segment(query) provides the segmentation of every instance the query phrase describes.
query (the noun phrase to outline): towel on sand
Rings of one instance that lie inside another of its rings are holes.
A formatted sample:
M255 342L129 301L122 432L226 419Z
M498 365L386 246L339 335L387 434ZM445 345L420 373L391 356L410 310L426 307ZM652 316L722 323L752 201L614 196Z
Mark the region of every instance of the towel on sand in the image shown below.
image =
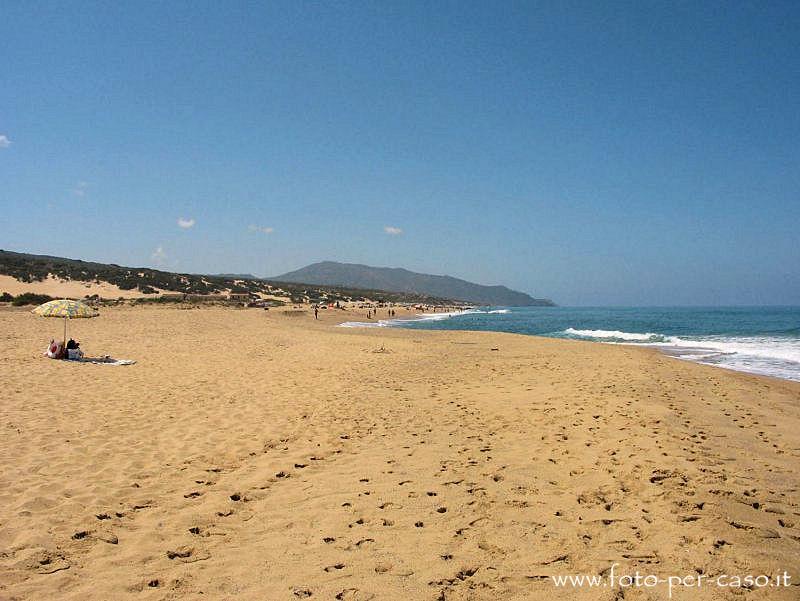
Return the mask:
M136 363L136 360L120 359L115 359L109 356L95 358L91 357L84 357L75 361L80 362L97 364L118 365L132 365Z

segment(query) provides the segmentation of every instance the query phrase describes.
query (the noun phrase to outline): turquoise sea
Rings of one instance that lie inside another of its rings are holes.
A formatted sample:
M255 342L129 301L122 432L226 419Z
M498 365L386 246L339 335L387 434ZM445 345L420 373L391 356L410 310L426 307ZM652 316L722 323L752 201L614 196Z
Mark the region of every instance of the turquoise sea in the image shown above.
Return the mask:
M488 307L453 313L423 313L412 319L383 320L376 322L348 322L343 327L398 327L418 329L469 330L494 331L593 341L600 343L654 346L679 359L699 362L735 370L800 381L800 307L641 307L619 308L522 307L518 308Z

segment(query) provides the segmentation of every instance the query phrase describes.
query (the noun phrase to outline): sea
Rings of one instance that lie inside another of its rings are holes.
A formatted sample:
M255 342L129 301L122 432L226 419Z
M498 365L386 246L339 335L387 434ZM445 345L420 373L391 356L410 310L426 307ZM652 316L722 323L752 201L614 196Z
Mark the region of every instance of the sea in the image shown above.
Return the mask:
M677 359L712 365L728 369L796 381L800 381L800 307L763 307L579 307L483 307L454 312L422 313L412 318L343 323L342 327L393 327L430 330L465 330L506 332L555 338L592 341L598 343L655 347Z

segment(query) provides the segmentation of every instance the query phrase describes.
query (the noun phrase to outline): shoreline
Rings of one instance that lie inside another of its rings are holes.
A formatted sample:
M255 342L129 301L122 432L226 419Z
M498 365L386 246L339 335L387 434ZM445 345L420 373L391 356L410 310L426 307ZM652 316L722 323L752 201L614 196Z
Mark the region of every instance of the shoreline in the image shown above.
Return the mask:
M613 341L580 337L558 336L539 333L514 332L486 329L454 328L422 328L406 327L406 323L422 323L434 321L443 321L463 315L486 315L496 313L509 313L508 309L491 310L472 309L464 312L420 313L413 317L404 317L380 319L374 322L348 321L337 324L341 327L354 328L390 328L411 329L417 331L450 331L511 333L555 340L569 340L635 348L648 348L657 350L664 355L690 363L715 367L738 373L746 373L785 381L800 382L800 374L789 371L782 375L776 375L774 366L771 371L765 371L763 367L755 367L744 368L741 364L731 365L718 360L722 357L737 355L737 352L725 351L715 348L711 342L703 347L703 340L681 340L677 337L664 335L659 336L677 339L674 343L664 342L653 342ZM644 337L644 334L628 334L632 337ZM677 344L683 342L688 344Z
M0 327L9 351L0 360L6 381L0 413L9 430L0 443L0 598L41 599L269 598L437 599L599 598L592 589L556 589L549 577L560 574L599 574L617 562L619 571L660 574L776 574L783 569L800 582L797 553L800 548L800 384L675 360L654 350L491 332L331 327L355 314L346 311L270 310L138 306L104 309L98 319L74 321L69 328L89 353L136 359L135 366L112 367L46 360L39 355L56 322L18 311L0 311ZM688 590L673 598L736 599L737 591ZM793 600L797 587L770 590L770 599Z

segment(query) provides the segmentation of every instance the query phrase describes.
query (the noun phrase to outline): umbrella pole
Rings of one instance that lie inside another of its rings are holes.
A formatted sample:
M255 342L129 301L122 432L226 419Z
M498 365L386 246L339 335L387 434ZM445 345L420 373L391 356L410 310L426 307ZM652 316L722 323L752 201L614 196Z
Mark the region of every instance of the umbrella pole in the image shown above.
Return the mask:
M64 332L63 347L61 348L66 348L67 336L67 317L65 317L64 320Z

